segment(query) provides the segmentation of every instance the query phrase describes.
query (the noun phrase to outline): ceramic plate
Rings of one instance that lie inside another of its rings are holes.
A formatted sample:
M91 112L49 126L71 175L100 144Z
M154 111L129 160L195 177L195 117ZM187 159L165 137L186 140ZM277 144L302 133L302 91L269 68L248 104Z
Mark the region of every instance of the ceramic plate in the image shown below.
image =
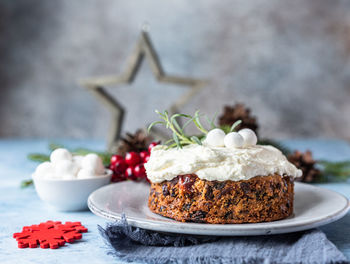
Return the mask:
M286 233L304 230L324 225L337 220L344 216L348 211L350 207L349 200L336 192L307 184L299 183L295 183L295 200L294 215L286 219L272 222L245 224L224 224L181 223L168 218L163 217L153 213L148 209L147 205L149 189L149 185L141 183L136 183L128 181L105 186L95 191L89 196L88 205L91 211L97 215L112 220L120 219L122 213L124 212L129 223L134 226L157 231L202 235L238 236L243 235L260 235Z

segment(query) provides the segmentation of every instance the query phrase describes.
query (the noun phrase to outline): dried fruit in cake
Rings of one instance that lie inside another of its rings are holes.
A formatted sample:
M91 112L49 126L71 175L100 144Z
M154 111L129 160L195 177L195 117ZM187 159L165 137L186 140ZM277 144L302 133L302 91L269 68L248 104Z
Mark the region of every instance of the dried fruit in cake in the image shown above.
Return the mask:
M222 181L224 182L201 180L195 175L184 175L178 176L176 181L166 181L159 183L152 183L148 203L149 208L155 213L183 222L192 222L216 224L250 223L274 221L285 218L291 215L293 211L293 177L286 176L284 177L277 174L269 176L258 176L249 180L235 181Z

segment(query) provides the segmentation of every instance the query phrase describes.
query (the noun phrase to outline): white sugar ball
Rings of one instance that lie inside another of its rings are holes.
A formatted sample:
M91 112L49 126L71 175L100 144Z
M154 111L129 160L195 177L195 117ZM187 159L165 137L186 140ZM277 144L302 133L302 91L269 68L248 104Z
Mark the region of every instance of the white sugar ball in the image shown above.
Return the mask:
M71 174L67 173L69 174L65 174L60 177L65 180L69 180L76 179L76 175Z
M239 133L235 132L230 132L225 136L224 141L225 147L230 148L238 148L242 147L244 143L244 139L243 138Z
M50 175L54 174L54 169L53 165L49 162L44 162L37 166L37 167L34 174L39 177L44 178L50 177Z
M82 161L84 157L85 156L78 155L74 155L73 158L73 162L79 167L83 166L82 165Z
M84 168L82 169L78 172L77 177L79 179L92 178L96 176L94 170L93 170L90 168Z
M52 163L56 163L61 160L72 160L72 155L67 149L59 148L51 152L50 159Z
M59 160L55 165L55 173L57 177L64 178L71 178L69 179L76 177L77 174L79 170L79 167L73 162L69 160Z
M243 145L244 147L249 146L251 146L256 145L258 140L256 135L254 131L250 129L247 128L240 130L238 133L242 136L244 140L244 144Z
M93 153L87 155L82 159L81 164L82 169L90 169L95 172L93 173L99 175L100 175L104 174L105 170L103 163L100 157L97 155Z
M218 128L216 128L211 130L210 130L207 135L205 141L205 143L209 145L210 146L219 147L224 146L224 144L225 132L222 130Z

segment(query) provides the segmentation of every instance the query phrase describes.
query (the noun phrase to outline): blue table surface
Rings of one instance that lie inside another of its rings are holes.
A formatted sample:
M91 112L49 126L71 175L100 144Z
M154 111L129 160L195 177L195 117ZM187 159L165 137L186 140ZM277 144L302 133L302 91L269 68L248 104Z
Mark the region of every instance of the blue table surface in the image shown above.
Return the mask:
M76 263L80 261L87 263L122 263L106 253L108 249L97 232L97 225L105 225L106 221L88 211L82 212L58 212L48 206L39 199L34 188L21 189L19 186L21 181L29 178L37 165L35 162L27 160L27 154L35 152L48 153L48 144L54 141L44 140L9 140L0 140L0 263ZM73 244L67 244L62 248L57 250L31 249L18 249L16 240L12 238L12 233L21 231L22 226L39 223L47 220L66 221L81 221L90 231L84 234L82 240ZM306 140L296 139L282 141L286 146L292 149L304 150L308 149L312 150L316 159L325 159L335 161L350 160L350 144L340 140ZM347 214L344 218L321 228L332 242L350 259L350 214ZM96 140L55 140L54 142L60 143L69 148L83 147L98 150L104 150L104 142ZM318 184L322 187L334 190L350 198L350 182L342 183L336 183Z

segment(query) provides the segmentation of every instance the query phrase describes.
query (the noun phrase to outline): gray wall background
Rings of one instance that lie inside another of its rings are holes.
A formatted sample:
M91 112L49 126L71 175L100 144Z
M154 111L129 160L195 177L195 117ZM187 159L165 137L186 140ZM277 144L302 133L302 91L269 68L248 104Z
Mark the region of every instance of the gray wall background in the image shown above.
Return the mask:
M295 0L209 1L174 1L69 0L53 1L25 0L0 0L0 137L91 138L101 138L106 136L109 122L109 112L89 93L77 85L77 80L85 77L121 73L138 37L142 23L147 20L151 27L150 34L166 71L173 74L209 79L213 82L208 86L184 108L183 112L193 112L199 108L210 116L224 105L242 101L248 105L259 119L261 135L278 138L303 137L334 137L350 139L350 1L344 0ZM160 84L155 81L146 62L133 85L109 89L124 103L128 111L124 130L132 131L155 119L154 109L164 109L171 105L173 98L184 92L184 88Z

